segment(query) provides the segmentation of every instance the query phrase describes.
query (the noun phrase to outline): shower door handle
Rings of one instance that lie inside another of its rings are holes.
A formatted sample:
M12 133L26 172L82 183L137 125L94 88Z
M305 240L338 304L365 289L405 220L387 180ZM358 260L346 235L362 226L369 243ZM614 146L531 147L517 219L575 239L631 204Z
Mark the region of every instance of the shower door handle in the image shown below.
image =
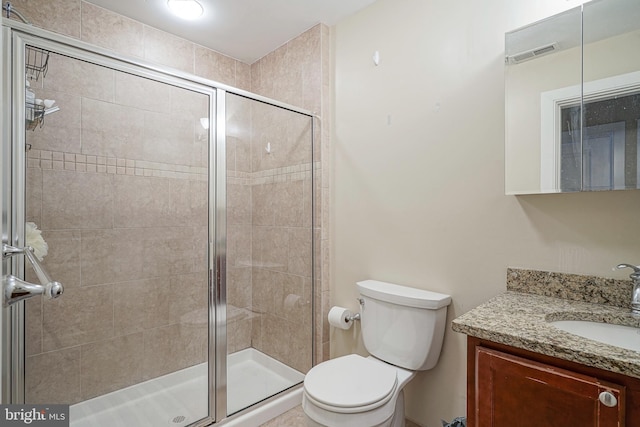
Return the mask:
M53 281L48 283L45 285L40 285L27 282L12 275L5 275L2 280L5 297L5 306L11 305L17 302L34 296L43 294L50 299L59 297L63 292L63 287L61 283Z
M4 305L8 306L25 299L37 295L44 295L51 299L60 297L64 290L63 285L59 282L52 280L33 252L32 247L18 248L5 244L3 246L3 259L19 254L23 254L32 266L41 284L34 284L23 280L11 275L6 275L2 277L2 285L4 293Z

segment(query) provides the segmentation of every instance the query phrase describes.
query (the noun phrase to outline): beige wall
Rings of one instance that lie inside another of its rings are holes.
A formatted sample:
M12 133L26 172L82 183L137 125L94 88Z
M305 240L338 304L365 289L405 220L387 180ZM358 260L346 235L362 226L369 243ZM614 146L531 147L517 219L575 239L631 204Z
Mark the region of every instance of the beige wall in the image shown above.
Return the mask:
M612 272L611 267L620 261L639 262L640 248L636 233L640 225L640 191L522 196L504 196L504 32L554 13L554 8L575 6L576 2L514 2L507 0L382 0L335 26L335 123L333 139L332 272L332 303L356 309L354 282L368 277L451 294L453 299L448 316L451 320L504 290L507 266L625 278L625 272ZM422 425L432 427L465 413L465 337L452 332L448 326L441 358L437 368L420 374L406 387L407 416ZM331 357L355 351L365 354L357 327L349 331L331 331ZM371 58L375 50L380 52L380 66L374 66Z

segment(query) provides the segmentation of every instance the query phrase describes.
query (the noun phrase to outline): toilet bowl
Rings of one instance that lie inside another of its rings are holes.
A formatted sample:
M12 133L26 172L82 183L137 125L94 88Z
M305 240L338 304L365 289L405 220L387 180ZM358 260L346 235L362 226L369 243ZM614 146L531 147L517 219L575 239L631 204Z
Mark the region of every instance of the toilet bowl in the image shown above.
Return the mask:
M368 357L352 354L319 363L309 371L304 380L302 404L308 427L401 427L405 426L403 388L419 371L433 368L437 362L441 349L446 321L446 310L451 300L450 296L433 292L372 280L357 283L360 294L360 316L364 345L372 355Z
M307 425L316 427L323 426L341 427L345 426L365 426L378 427L401 426L405 424L394 423L394 416L398 419L404 419L404 403L402 389L416 373L390 365L371 356L365 358L359 355L351 354L322 363L310 371L305 378L302 407L307 417Z

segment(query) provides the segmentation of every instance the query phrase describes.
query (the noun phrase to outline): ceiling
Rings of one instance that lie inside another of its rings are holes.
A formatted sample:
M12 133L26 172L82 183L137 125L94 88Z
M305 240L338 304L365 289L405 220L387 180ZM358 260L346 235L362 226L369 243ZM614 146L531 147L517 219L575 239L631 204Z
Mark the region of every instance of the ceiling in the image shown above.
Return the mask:
M249 64L254 62L318 23L333 25L342 19L375 2L375 0L198 0L205 9L203 16L196 20L188 21L176 17L169 12L165 0L86 0L89 2L146 24L189 40Z

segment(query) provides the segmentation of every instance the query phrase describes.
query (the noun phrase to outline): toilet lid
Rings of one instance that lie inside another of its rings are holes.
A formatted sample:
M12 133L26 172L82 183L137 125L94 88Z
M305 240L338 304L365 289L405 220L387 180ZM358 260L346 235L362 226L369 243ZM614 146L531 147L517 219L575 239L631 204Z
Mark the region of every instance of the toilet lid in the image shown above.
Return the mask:
M369 406L379 401L381 405L386 402L388 397L394 392L397 384L397 374L394 368L381 362L376 362L358 355L352 354L324 362L312 368L307 374L304 381L304 388L307 395L318 402L336 408L351 408Z

